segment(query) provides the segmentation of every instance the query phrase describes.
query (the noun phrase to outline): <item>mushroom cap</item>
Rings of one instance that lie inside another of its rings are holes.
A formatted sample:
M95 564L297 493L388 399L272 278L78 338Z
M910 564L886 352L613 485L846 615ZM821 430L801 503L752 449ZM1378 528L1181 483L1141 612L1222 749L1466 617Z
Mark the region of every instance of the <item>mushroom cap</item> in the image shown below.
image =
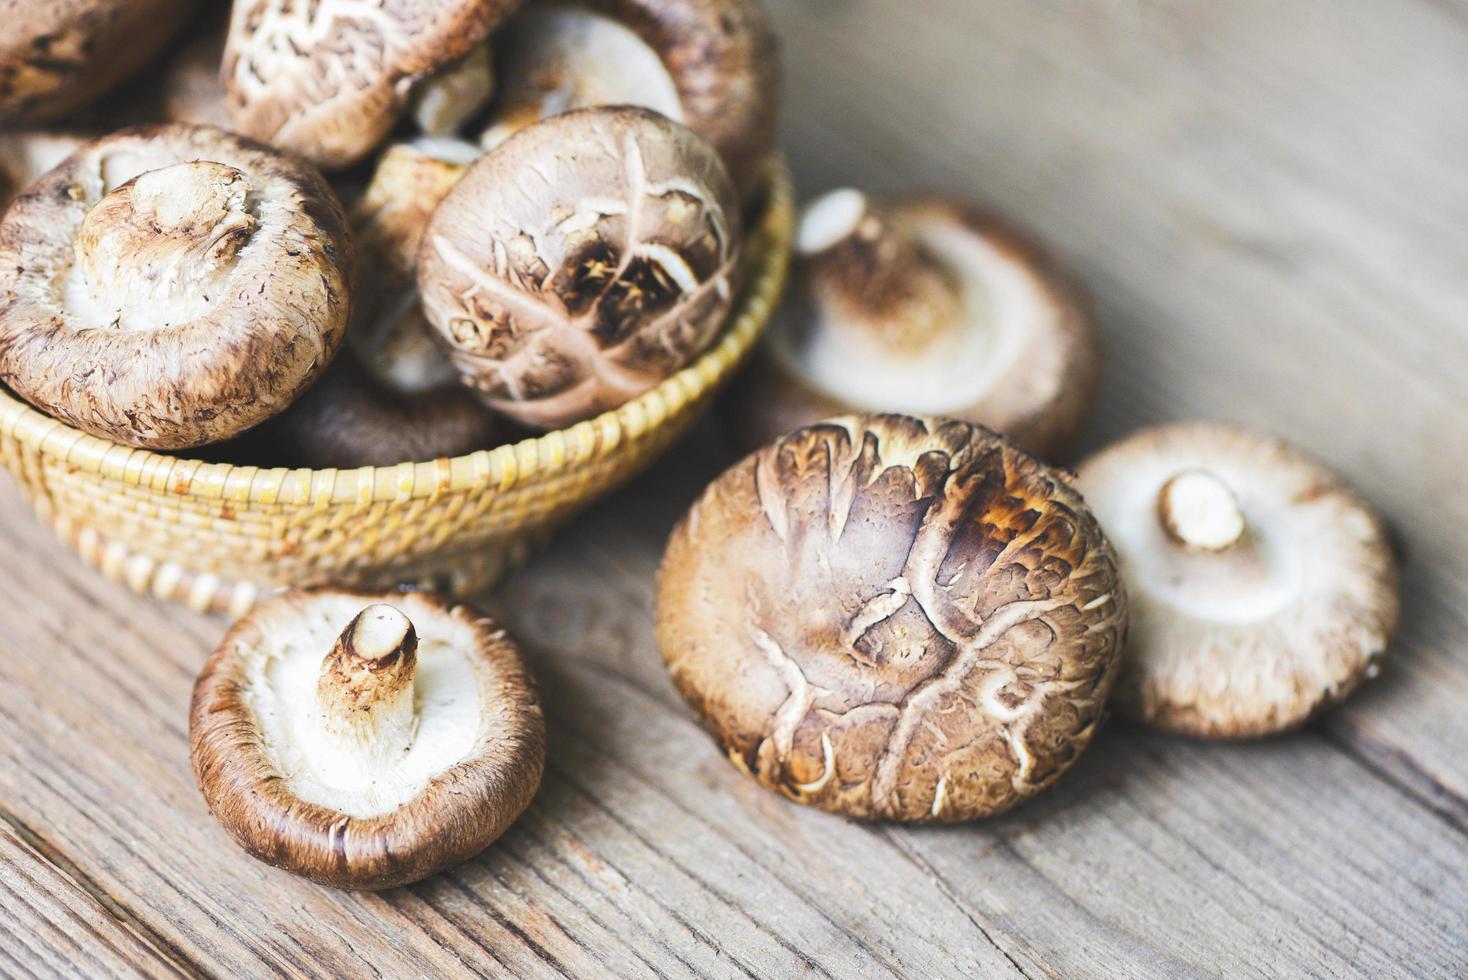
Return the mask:
M410 883L477 854L502 834L529 804L539 784L544 764L544 721L535 683L514 641L492 621L428 593L398 593L378 596L334 590L303 590L269 598L231 628L198 677L190 708L190 742L194 774L210 811L238 844L258 859L332 887L373 890ZM330 755L314 697L323 662L343 628L366 608L380 601L404 613L416 632L416 726L410 747L388 767L357 773Z
M1277 438L1222 424L1192 423L1145 429L1095 454L1080 465L1077 484L1116 546L1131 599L1132 629L1114 701L1131 718L1166 730L1202 737L1260 736L1292 728L1345 697L1374 670L1398 619L1397 569L1385 529L1370 507L1329 471ZM1171 507L1187 507L1191 514L1168 513ZM1231 521L1234 505L1243 523ZM1169 529L1182 522L1183 535Z
M0 133L0 215L8 208L9 204L41 176L55 167L90 138L75 132L60 130L18 130Z
M740 240L739 212L732 185L718 155L692 131L645 109L619 107L578 110L527 127L474 163L433 214L420 251L418 274L424 309L461 377L492 408L531 427L554 429L624 404L678 370L711 343L733 301Z
M37 407L91 434L136 446L170 449L196 446L230 437L280 412L315 378L338 350L347 324L355 261L340 204L319 173L297 159L213 127L168 125L125 130L89 143L39 180L11 206L0 225L0 380Z
M1095 732L1115 671L1126 622L1126 598L1110 547L1085 505L1063 476L981 426L958 421L875 415L844 417L799 430L747 457L712 483L673 531L657 581L657 641L674 683L736 765L760 782L800 802L859 818L950 822L997 814L1049 785L1071 765Z
M351 0L338 3L306 3L295 0L240 0L235 4L226 46L223 72L231 115L238 130L299 154L328 169L343 168L361 159L382 142L408 106L415 86L468 55L517 4L517 0Z
M779 41L766 8L757 0L573 0L532 4L507 25L501 50L503 91L493 127L485 134L486 145L494 145L526 124L570 110L598 105L636 105L654 110L693 129L719 151L735 183L746 196L758 183L762 163L772 154L777 136L781 83Z
M956 417L993 427L1044 458L1057 457L1074 440L1094 401L1100 381L1100 343L1079 285L1043 250L1002 218L967 205L935 198L917 198L895 203L873 202L855 190L831 192L806 208L797 239L801 258L792 301L771 325L754 363L730 398L731 420L741 442L754 446L825 417L855 411L888 411Z
M226 129L234 129L227 105L225 88L221 76L221 70L228 17L211 14L205 22L198 24L197 32L178 52L165 69L161 83L162 111L164 118L171 122L214 125Z
M0 124L49 120L87 104L150 62L194 7L192 0L0 0L0 105Z

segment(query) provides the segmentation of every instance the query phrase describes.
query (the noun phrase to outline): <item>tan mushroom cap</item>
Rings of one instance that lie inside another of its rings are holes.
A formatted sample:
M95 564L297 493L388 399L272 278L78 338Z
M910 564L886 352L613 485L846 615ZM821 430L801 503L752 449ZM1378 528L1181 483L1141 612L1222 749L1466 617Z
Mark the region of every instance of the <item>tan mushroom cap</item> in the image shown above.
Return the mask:
M1097 453L1080 466L1077 484L1118 550L1131 599L1133 625L1115 701L1128 716L1166 730L1204 737L1259 736L1292 728L1349 695L1363 678L1373 675L1398 619L1397 570L1385 530L1374 512L1333 474L1279 439L1227 425L1200 423L1146 429Z
M674 530L660 569L657 587L657 639L675 685L741 770L794 800L860 818L908 821L958 821L1000 813L1050 785L1073 763L1096 730L1115 672L1126 621L1126 598L1109 545L1081 499L1064 477L983 427L961 422L888 415L845 417L797 431L739 462L711 485Z
M278 436L287 461L300 465L344 468L387 465L461 455L493 445L501 427L493 414L460 381L422 312L416 284L416 260L424 229L437 206L480 152L476 146L459 140L425 137L391 146L380 160L366 189L350 209L361 282L345 353L335 362L325 377L279 418Z
M342 888L375 890L407 884L474 856L499 837L528 806L539 784L544 764L544 719L533 679L515 643L492 621L428 593L369 595L333 590L305 590L268 599L231 629L198 677L190 709L190 744L195 777L211 812L235 841L254 857L322 884Z
M994 428L1041 457L1054 458L1074 440L1094 401L1100 378L1099 339L1077 285L1038 247L999 218L955 202L931 198L885 203L848 188L819 197L804 210L796 237L800 260L791 304L774 321L754 364L731 397L732 421L742 442L754 446L822 418L853 411L889 411L963 418Z
M45 121L83 107L150 62L179 26L187 20L195 0L0 0L0 124Z
M739 212L732 185L718 155L690 130L647 110L624 107L578 110L526 128L474 163L434 213L422 244L418 278L424 309L462 378L491 408L528 426L551 429L593 416L636 397L680 369L714 339L733 301L740 242Z
M518 0L345 0L309 3L292 0L238 0L233 11L223 71L232 119L240 131L303 155L326 169L350 166L383 142L421 85L473 53Z
M20 130L0 133L0 215L7 209L10 203L40 177L58 165L87 141L89 137L75 132L60 130Z
M354 261L341 207L321 176L304 162L212 127L174 125L128 129L88 144L34 184L6 213L0 230L0 380L34 405L75 427L128 445L169 449L196 446L230 437L280 412L313 380L337 351L347 325Z
M778 39L765 7L757 0L562 0L530 4L506 26L501 51L501 94L491 126L483 136L490 147L526 125L569 110L600 105L637 105L656 111L693 129L721 154L737 186L747 195L757 184L763 162L773 153L777 134L781 81Z

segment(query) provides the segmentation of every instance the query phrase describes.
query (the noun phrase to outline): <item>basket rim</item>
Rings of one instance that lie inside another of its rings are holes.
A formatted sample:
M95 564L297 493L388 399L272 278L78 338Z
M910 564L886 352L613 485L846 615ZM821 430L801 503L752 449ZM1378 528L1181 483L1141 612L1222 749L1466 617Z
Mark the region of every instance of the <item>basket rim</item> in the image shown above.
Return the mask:
M186 497L202 497L243 504L371 502L429 497L469 489L508 490L538 473L562 471L568 461L577 463L655 428L682 406L724 378L749 350L772 313L786 282L794 222L794 186L787 162L778 154L767 163L762 179L767 197L761 214L745 241L761 243L759 255L717 340L695 360L654 387L623 405L569 426L460 456L382 466L352 468L268 467L199 460L116 443L78 430L44 413L0 386L0 437L14 438L45 456L59 459L68 467L128 485Z

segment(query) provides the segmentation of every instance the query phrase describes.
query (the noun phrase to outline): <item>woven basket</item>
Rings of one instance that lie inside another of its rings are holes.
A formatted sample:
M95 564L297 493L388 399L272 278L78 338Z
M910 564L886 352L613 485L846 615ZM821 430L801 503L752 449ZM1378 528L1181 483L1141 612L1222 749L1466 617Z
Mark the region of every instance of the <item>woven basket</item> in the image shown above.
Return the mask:
M325 583L378 587L409 583L463 595L489 587L569 516L641 470L687 428L741 361L765 325L784 287L793 225L793 200L788 171L771 166L762 213L746 236L746 283L721 337L698 360L657 387L612 412L541 436L460 457L355 470L261 468L190 460L111 443L70 428L0 390L0 459L17 480L40 517L88 563L136 590L200 610L242 615L263 592L286 586Z

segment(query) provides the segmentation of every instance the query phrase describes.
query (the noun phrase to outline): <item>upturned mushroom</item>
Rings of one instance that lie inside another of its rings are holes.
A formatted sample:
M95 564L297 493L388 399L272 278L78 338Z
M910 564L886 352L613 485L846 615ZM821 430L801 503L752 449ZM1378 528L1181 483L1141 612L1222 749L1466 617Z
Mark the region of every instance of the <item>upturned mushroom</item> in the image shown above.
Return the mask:
M545 723L533 680L514 642L494 622L430 594L402 593L377 596L330 590L291 592L266 601L231 629L199 675L190 710L190 746L195 777L210 811L239 845L259 860L336 888L375 890L407 884L476 855L501 835L529 804L542 777Z
M344 168L361 159L383 142L399 118L416 105L426 119L463 118L488 99L492 91L484 42L501 20L517 5L517 0L350 0L308 4L293 0L242 0L234 5L223 68L230 115L239 131L300 154L327 169ZM434 95L425 95L424 88L438 88Z
M577 110L528 127L474 163L435 211L421 246L418 274L424 309L461 378L493 409L532 428L558 428L618 406L674 373L710 344L732 303L740 244L739 212L733 186L716 152L690 130L648 110L619 107Z
M574 109L603 105L635 105L654 110L693 129L720 152L737 186L746 194L753 188L775 144L781 83L778 42L768 14L759 0L560 0L530 4L506 25L500 49L501 92L483 141L490 148L528 124Z
M73 0L41 2L10 0L0 4L0 125L49 120L86 105L150 62L192 10L195 0Z
M173 125L125 130L85 145L13 203L0 223L0 381L42 410L89 433L134 446L170 449L196 446L230 437L283 410L315 378L335 353L346 329L354 259L340 205L319 174L300 161L216 128Z
M740 440L751 447L823 418L852 411L892 411L962 418L992 427L1046 459L1059 454L1073 440L1093 403L1100 377L1099 340L1077 286L1044 252L998 218L955 202L930 198L886 203L847 188L820 197L805 208L797 230L798 277L789 308L773 322L758 356L729 401L731 423Z
M345 352L318 383L280 417L276 435L289 461L309 466L349 467L393 464L463 454L492 445L499 427L494 416L460 381L423 316L416 283L416 263L423 232L435 208L481 151L476 146L455 139L424 138L391 146L379 162L367 189L350 210L361 282Z
M1182 424L1144 430L1097 453L1080 465L1077 484L1116 546L1132 602L1132 630L1114 700L1125 715L1159 728L1195 736L1224 738L1265 735L1295 727L1350 694L1363 679L1373 675L1398 619L1397 569L1384 526L1366 503L1328 471L1279 439L1222 424Z
M0 216L8 208L10 203L40 177L58 165L87 141L88 137L72 131L19 130L0 133Z
M797 431L744 459L713 482L674 529L657 577L657 642L676 687L741 771L798 802L864 819L952 822L1000 813L1052 784L1079 756L1098 726L1113 678L1126 622L1126 597L1108 542L1067 478L980 426L957 421L878 415L840 418Z

